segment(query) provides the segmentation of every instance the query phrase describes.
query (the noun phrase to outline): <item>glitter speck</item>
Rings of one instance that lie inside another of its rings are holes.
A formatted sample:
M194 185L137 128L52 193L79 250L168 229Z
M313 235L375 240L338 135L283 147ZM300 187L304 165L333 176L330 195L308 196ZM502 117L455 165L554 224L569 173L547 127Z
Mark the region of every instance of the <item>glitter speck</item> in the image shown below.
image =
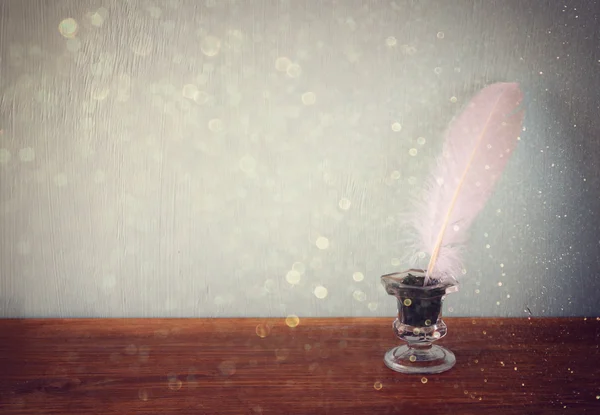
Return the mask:
M67 50L73 53L77 52L81 47L82 43L81 42L78 38L71 38L66 41L66 46Z
M356 300L360 302L364 302L366 299L366 295L363 291L357 290L356 289L353 293L353 298Z
M351 205L351 201L350 200L346 198L342 198L341 200L340 198L339 205L340 209L344 210L348 210L349 209Z
M286 274L286 280L289 284L294 285L295 285L299 283L301 279L301 274L297 271L293 269Z
M456 103L457 101L457 97L453 96L450 98L450 102L452 103Z
M218 367L220 372L224 375L227 376L232 376L236 371L236 365L234 361L230 360L226 360L222 362L221 362Z
M103 279L103 287L108 290L112 289L116 286L117 282L116 276L113 274L107 274Z
M91 95L92 99L99 101L106 99L110 92L110 88L107 86L98 86L93 88L92 87Z
M415 355L411 355L409 358L410 363L411 362L415 362L417 359Z
M59 25L59 31L62 36L66 38L73 38L77 33L78 29L78 25L76 21L72 18L67 18L63 20L62 20Z
M218 55L221 45L221 41L217 37L208 35L202 41L201 46L201 50L205 55L210 57Z
M287 69L291 64L291 62L289 58L285 57L280 57L276 59L275 63L275 67L277 71L283 72L287 71Z
M143 33L139 33L131 38L131 42L130 47L133 52L137 55L142 56L147 56L151 53L154 43L153 39L150 35Z
M244 155L240 160L239 162L239 166L241 170L245 173L253 173L256 167L256 161L252 156L248 155Z
M401 175L402 174L398 171L396 170L392 172L390 176L391 176L392 179L396 180L400 179Z
M379 390L381 390L383 385L382 384L381 382L377 381L374 384L374 389Z
M302 72L301 66L295 63L292 63L292 64L288 66L286 72L288 76L292 78L296 78L300 76Z
M404 306L411 306L412 302L412 300L410 299L405 299L403 302Z
M443 39L445 36L444 32L441 31L437 33L437 38L439 39Z
M420 145L424 145L426 143L426 139L423 137L418 137L417 139L417 143Z
M422 377L421 380L422 383L425 384L429 381L428 380L426 377Z
M299 324L300 320L298 316L294 315L290 315L286 317L285 322L288 327L293 328L297 327Z
M34 149L30 147L22 148L19 152L19 159L23 162L29 162L34 160L35 158L35 153Z
M323 268L322 267L322 262L320 258L316 257L310 260L310 267L315 270Z
M270 331L270 327L265 324L262 323L257 325L255 330L258 337L263 338L267 337L269 335Z
M442 68L441 67L438 67L434 68L434 73L438 75L441 74L442 70Z
M210 97L206 92L202 91L198 91L194 94L193 99L197 104L201 105L205 104L209 101Z
M328 238L321 236L319 237L318 237L316 241L316 245L319 249L324 250L328 248L329 246L329 242Z
M185 84L182 89L182 93L183 97L190 99L194 99L194 98L198 92L198 90L196 86L192 84Z
M182 381L178 379L173 379L175 380L170 380L168 384L169 389L176 391L182 388Z
M53 179L54 182L56 186L61 187L65 186L66 185L68 181L67 177L64 173L60 173L56 175L55 175Z
M502 282L498 282L497 286L498 285L500 287L504 284Z
M314 290L314 294L317 298L322 299L326 298L328 294L328 292L327 288L324 287L319 285Z
M148 399L148 394L147 390L143 389L141 389L138 391L138 395L139 399L143 401L147 401Z
M135 344L129 344L125 349L125 354L130 355L135 355L137 352L137 346L133 345Z
M0 149L0 164L6 164L10 161L11 157L11 154L9 150L5 149Z
M453 228L453 229L455 232L460 230L460 227L458 225L454 225Z
M272 293L276 292L278 288L277 285L276 281L272 279L266 279L263 286L264 288L267 292Z
M217 118L215 119L211 119L208 124L209 129L214 132L221 132L223 129L223 121Z
M391 36L387 38L385 42L387 46L392 47L397 45L397 39L395 37Z
M414 156L416 156L418 152L419 151L415 148L411 148L409 151L409 155Z
M402 130L402 125L400 123L396 122L395 122L391 125L391 129L395 132L398 132Z
M414 328L413 330L413 334L415 335L419 335L421 332L422 331L418 328Z
M289 350L284 348L285 349L276 349L275 352L275 356L277 361L283 361L287 359L289 355Z
M364 280L364 276L362 272L358 272L358 271L353 273L353 277L354 281L359 282Z
M152 18L157 19L161 17L162 13L162 9L158 7L152 6L151 6L147 8L147 9L149 13Z
M96 27L101 27L108 16L108 10L102 7L101 8L96 11L96 12L89 14L88 18L91 24Z
M425 319L425 324L426 326L430 326L431 324L431 320L427 319L426 321Z
M292 270L295 271L300 274L304 274L306 268L303 262L295 262L292 266Z
M486 246L486 249L490 249L490 244L486 244L485 248Z
M303 94L302 93L301 99L304 105L311 105L315 104L316 100L316 96L314 92L307 92Z

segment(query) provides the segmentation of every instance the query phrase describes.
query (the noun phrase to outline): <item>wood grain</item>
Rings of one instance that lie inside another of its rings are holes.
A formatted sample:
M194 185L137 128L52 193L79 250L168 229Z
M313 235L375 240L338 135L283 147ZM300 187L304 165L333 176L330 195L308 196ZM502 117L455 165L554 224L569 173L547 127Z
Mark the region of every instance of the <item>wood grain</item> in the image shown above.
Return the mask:
M595 318L557 319L538 319L446 318L450 334L439 342L456 353L457 365L451 371L438 375L420 376L395 373L384 366L382 356L387 349L401 342L394 337L391 327L392 318L307 319L294 328L288 327L283 319L61 319L0 320L0 414L398 414L507 414L600 413L600 320Z

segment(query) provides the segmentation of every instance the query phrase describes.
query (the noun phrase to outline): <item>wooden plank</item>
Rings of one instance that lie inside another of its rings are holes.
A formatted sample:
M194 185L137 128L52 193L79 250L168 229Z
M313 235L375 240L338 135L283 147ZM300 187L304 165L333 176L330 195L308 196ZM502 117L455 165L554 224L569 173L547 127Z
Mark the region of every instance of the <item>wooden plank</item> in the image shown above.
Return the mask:
M503 414L600 413L600 318L557 319L446 318L450 332L440 342L456 354L457 364L451 371L437 375L420 376L395 373L384 366L382 359L386 350L401 342L395 339L391 328L392 318L339 318L319 319L301 318L298 327L290 328L283 319L49 319L0 320L0 414L13 414L394 414L406 411L416 414Z

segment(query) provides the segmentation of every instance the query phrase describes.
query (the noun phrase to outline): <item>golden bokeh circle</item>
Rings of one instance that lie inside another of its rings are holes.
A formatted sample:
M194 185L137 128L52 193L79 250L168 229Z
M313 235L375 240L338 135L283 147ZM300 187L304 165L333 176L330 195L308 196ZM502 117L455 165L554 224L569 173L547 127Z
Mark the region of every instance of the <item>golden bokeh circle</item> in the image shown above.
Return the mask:
M294 328L298 326L300 322L299 316L291 314L293 315L288 315L285 320L286 325L291 328Z

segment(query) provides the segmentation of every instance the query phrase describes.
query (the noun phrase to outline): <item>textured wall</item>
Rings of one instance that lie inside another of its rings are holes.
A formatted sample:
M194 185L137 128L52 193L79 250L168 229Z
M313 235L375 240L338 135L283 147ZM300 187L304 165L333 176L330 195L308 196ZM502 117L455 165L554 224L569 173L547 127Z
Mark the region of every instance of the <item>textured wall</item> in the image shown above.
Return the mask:
M0 232L0 316L337 316L394 315L395 303L380 286L379 275L405 269L397 214L418 191L440 146L443 129L474 92L495 81L519 81L527 95L528 112L522 139L493 198L474 227L460 293L448 297L446 315L523 316L527 307L533 315L599 314L600 235L600 97L600 28L595 1L377 1L268 1L0 0Z

